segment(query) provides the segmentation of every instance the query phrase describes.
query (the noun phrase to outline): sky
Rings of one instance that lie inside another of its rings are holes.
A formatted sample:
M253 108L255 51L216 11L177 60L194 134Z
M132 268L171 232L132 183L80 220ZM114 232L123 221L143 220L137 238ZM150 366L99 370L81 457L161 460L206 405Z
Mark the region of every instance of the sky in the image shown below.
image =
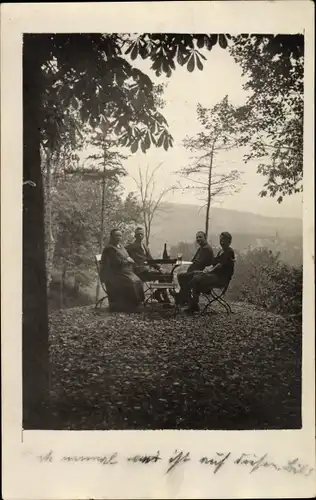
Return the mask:
M155 177L155 193L158 197L160 193L166 186L188 183L176 172L191 163L192 154L181 145L185 136L193 136L201 130L196 114L197 103L209 109L227 95L230 102L235 105L241 105L245 103L247 94L242 87L245 80L242 76L240 66L233 60L228 51L222 49L217 45L207 54L207 60L203 61L204 67L203 71L195 70L191 73L184 67L177 66L171 77L162 76L158 78L150 68L151 62L138 58L131 63L149 75L154 83L167 84L163 97L166 104L162 111L168 122L170 132L174 139L174 146L166 152L163 148L151 147L145 154L140 151L132 155L129 150L123 151L129 155L128 159L123 163L128 175L121 181L126 194L131 191L138 191L133 178L138 177L138 169L146 169L148 165L150 171L162 163ZM246 149L219 153L216 160L217 173L226 173L233 169L238 169L241 173L239 192L212 201L213 206L255 213L266 216L302 218L302 193L285 197L280 205L275 198L266 197L262 198L258 194L263 187L265 179L262 175L257 173L257 165L255 161L245 164L242 159ZM200 195L194 190L184 190L179 189L168 193L163 201L187 204L204 205Z
M191 153L185 150L181 144L183 139L186 135L193 136L201 130L196 117L196 107L198 103L210 108L226 95L233 104L240 105L244 103L247 95L242 86L245 81L241 74L241 68L226 51L216 46L207 55L203 71L188 72L186 68L178 66L170 78L164 77L156 78L154 73L150 68L150 61L137 61L137 66L149 75L155 83L167 83L163 98L167 102L162 112L169 124L169 129L174 139L174 147L165 152L162 148L152 148L145 154L141 152L131 155L124 165L129 174L123 181L126 192L136 190L135 183L132 177L137 176L138 167L154 169L159 163L163 163L156 175L156 183L157 195L166 185L184 181L176 172L190 163ZM263 176L256 173L256 162L244 164L243 159L243 151L235 150L228 153L220 153L218 171L228 171L232 169L237 169L243 172L241 179L243 184L239 192L214 201L214 206L241 211L252 212L268 216L283 217L302 217L302 194L287 196L280 205L274 198L262 198L257 195L262 188L265 180ZM167 195L166 201L203 205L202 201L198 199L196 191L187 191L177 190Z

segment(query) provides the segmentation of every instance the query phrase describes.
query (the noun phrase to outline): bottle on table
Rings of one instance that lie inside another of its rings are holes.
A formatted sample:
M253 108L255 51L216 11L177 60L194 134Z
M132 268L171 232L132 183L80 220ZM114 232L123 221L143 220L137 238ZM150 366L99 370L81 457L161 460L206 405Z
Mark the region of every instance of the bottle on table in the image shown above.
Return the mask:
M162 256L164 260L165 258L165 260L169 259L169 256L167 250L167 245L166 242L164 245L163 256Z

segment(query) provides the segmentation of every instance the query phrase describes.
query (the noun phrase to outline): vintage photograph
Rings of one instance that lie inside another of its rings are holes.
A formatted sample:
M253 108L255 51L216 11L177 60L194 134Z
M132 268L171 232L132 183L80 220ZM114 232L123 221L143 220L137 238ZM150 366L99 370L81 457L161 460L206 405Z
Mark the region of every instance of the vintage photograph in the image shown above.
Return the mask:
M303 243L302 239L304 66L304 34L266 33L112 33L29 33L23 35L23 340L22 352L23 384L23 429L28 430L258 430L301 429Z

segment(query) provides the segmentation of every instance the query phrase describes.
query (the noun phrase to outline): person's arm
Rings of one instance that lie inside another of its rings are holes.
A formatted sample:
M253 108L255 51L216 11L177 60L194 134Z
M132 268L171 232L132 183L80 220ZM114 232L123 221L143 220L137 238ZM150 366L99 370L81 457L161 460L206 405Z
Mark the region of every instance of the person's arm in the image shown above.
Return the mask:
M213 251L212 247L209 248L209 252L210 264L208 265L213 265L215 257L214 255L214 251Z
M125 247L125 248L129 256L130 261L129 262L135 263L134 257L133 254L133 248L132 244L130 244Z
M221 262L217 263L209 272L211 273L218 269L225 267L229 262L234 262L234 252L230 247L228 250L224 252L221 256Z
M219 263L217 264L211 268L211 269L206 272L208 273L212 273L217 269L221 268L223 266L221 265L223 264Z
M213 264L214 258L213 249L212 251L211 247L205 247L201 249L200 258L201 266L204 268L209 266Z
M122 256L116 251L114 247L109 246L104 249L102 254L100 266L100 276L101 282L105 282L108 274L113 270L118 271L124 267L128 261L127 259Z
M107 264L111 267L115 268L116 269L120 269L127 263L132 261L133 260L129 257L130 258L125 258L125 257L121 255L112 247L108 247L107 252Z

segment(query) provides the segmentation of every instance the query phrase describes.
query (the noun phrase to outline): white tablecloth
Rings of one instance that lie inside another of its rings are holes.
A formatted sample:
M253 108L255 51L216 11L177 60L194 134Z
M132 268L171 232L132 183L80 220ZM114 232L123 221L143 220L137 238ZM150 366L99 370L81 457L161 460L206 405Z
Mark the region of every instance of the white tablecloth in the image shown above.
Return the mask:
M179 264L183 266L191 265L193 263L190 261L179 261Z

